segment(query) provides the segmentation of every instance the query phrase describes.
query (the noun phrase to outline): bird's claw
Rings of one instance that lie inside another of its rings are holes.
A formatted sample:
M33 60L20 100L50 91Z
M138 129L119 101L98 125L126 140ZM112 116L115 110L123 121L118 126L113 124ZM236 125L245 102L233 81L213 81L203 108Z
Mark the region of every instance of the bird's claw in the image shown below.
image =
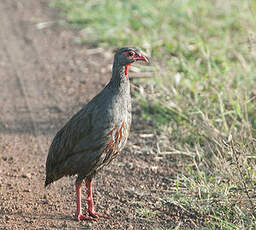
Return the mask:
M87 211L83 214L79 213L80 214L76 214L76 217L78 221L85 220L95 221L98 219L96 218L101 218L110 219L110 217L105 215L103 215L97 212L91 211Z
M99 213L97 212L92 211L88 211L89 216L95 218L101 218L110 219L110 217Z
M78 221L83 220L97 220L92 216L84 215L80 213L81 214L76 214L76 217Z

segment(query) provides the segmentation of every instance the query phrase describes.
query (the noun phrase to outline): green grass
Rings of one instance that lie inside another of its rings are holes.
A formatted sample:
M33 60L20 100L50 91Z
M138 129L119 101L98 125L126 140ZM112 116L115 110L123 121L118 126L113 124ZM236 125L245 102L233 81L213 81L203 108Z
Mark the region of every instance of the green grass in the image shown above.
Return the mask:
M154 218L154 216L158 213L155 211L153 211L149 209L143 208L139 208L141 209L137 209L137 213L142 217L148 220L151 220L149 219Z
M186 208L191 208L208 217L208 228L213 229L252 229L256 222L256 196L255 192L256 180L256 143L255 139L256 133L256 66L256 0L230 0L226 1L216 0L161 0L122 1L106 0L99 1L87 0L59 0L51 2L55 7L59 7L70 25L82 31L84 42L107 46L117 47L130 45L142 48L152 59L154 70L150 79L146 80L137 80L134 84L142 84L145 90L136 94L136 100L142 109L141 115L145 122L150 122L153 130L158 130L159 138L165 140L158 143L160 151L166 153L179 152L181 160L184 156L189 159L190 165L186 159L180 169L176 183L177 190L174 198L176 203Z

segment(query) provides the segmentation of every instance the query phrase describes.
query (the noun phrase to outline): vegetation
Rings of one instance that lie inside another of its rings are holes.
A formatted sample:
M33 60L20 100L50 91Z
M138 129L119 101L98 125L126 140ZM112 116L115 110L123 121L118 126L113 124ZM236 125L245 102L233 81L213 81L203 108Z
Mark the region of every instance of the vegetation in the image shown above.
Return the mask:
M207 226L212 229L254 229L256 221L256 195L255 191L256 183L256 111L255 107L256 99L256 70L255 66L256 56L256 0L245 0L241 1L233 0L224 1L218 0L164 0L160 1L148 0L135 1L91 0L57 0L52 3L55 7L60 7L69 24L81 30L84 35L84 42L96 43L102 46L110 45L116 47L131 44L142 48L147 55L151 56L154 70L150 79L134 81L144 85L144 90L139 90L136 94L137 101L142 108L141 116L146 122L150 122L154 130L158 130L158 154L174 154L180 157L182 165L175 181L176 190L174 196L173 191L170 199L186 209L192 209L208 218ZM154 215L149 211L144 211L147 217Z

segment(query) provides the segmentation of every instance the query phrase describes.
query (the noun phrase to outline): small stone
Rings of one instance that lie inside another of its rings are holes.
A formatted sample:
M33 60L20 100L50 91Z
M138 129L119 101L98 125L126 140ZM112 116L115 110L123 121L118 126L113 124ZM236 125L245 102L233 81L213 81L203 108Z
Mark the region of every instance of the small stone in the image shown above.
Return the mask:
M62 226L62 227L67 228L68 226L66 221L65 220Z
M8 158L5 156L4 157L3 155L2 160L7 161Z
M30 179L31 178L31 174L29 173L24 173L21 175L23 178L27 178Z
M130 223L127 227L128 230L133 229L132 223L131 225Z

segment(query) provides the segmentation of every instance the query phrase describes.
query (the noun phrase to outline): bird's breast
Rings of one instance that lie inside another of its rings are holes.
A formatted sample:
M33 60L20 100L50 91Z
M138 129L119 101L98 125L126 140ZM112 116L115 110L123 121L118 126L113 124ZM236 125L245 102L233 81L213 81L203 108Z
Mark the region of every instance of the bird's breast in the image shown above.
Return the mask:
M117 125L116 125L108 132L107 132L106 136L109 141L108 142L105 146L103 150L101 159L102 159L101 165L105 165L109 163L111 160L115 158L119 151L120 152L122 150L126 143L129 133L130 126L126 121L122 121L121 124Z

